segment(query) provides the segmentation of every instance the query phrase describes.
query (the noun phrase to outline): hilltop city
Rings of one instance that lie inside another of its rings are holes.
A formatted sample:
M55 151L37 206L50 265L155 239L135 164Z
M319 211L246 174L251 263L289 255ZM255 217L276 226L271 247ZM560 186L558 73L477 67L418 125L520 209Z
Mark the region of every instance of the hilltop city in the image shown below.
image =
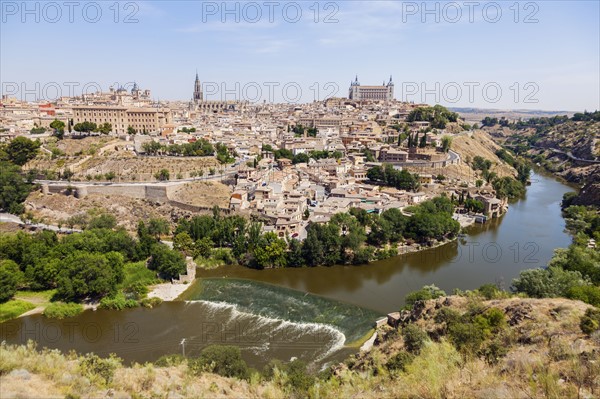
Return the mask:
M278 237L305 238L309 223L327 223L333 215L355 208L378 214L392 208L402 209L442 194L452 198L473 199L458 210L454 217L464 226L501 215L507 209L507 196L498 196L490 183L493 177L512 174L509 169L500 167L493 176L478 176L468 164L479 154L495 159L494 146L484 135L479 135L456 114L438 106L400 102L394 99L394 85L392 77L381 85L362 85L356 77L351 81L347 98L331 98L306 104L253 104L246 101L205 100L200 79L196 73L190 101L153 101L150 90L141 89L135 83L130 91L120 87L77 97L63 97L51 102L26 102L4 96L0 110L1 140L6 141L20 135L41 140L49 153L61 150L50 148L58 133L65 138L113 138L109 145L102 149L104 156L130 157L114 171L97 164L90 166L80 159L43 167L49 174L43 177L45 193L58 192L74 186L76 196L82 198L91 193L104 193L169 201L182 209L211 208L199 198L187 203L170 198L168 192L153 197L130 189L127 183L155 185L160 182L171 188L199 180L221 182L230 186L227 201L218 203L223 210L261 216L265 231L274 231ZM172 159L161 176L137 166L136 159L150 156ZM184 158L195 159L206 154L202 150L204 144L217 147L216 162L207 162L195 169L177 164ZM401 177L386 185L386 169ZM96 185L102 181L112 183L112 189ZM61 181L54 176L67 176L69 182Z

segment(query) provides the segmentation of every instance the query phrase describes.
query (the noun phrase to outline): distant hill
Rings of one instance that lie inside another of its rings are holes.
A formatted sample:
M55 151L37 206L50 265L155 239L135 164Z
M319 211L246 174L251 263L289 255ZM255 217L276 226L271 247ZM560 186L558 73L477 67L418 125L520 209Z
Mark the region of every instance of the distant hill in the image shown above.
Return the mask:
M572 111L564 111L526 110L521 109L509 110L496 109L474 108L462 108L458 107L456 108L447 108L452 111L459 113L462 119L469 123L480 123L481 120L487 116L500 118L503 117L510 120L515 120L520 118L525 119L537 117L549 117L557 115L566 115L570 117L576 112Z
M562 116L552 117L534 117L514 123L506 120L493 120L489 118L484 118L484 130L490 134L496 142L517 153L528 157L535 163L575 184L582 186L578 198L572 203L584 205L600 205L600 111L593 112L575 113L570 119Z

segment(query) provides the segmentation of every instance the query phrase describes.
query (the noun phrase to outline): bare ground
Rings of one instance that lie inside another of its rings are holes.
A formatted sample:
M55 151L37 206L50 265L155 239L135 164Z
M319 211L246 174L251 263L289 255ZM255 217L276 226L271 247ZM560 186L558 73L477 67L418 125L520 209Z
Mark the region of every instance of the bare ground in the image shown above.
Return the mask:
M206 207L218 206L221 207L228 207L232 190L226 185L216 182L211 182L197 181L199 182L188 183L184 185L176 191L171 194L171 199L192 205Z

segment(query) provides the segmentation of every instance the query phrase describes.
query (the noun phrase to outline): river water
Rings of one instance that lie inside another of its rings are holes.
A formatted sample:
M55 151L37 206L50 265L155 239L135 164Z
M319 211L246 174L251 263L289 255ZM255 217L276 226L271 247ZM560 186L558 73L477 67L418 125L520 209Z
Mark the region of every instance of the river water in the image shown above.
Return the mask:
M23 343L31 338L46 347L104 354L115 353L127 361L152 361L164 354L185 352L187 356L197 355L204 346L213 343L238 344L245 359L254 367L261 367L272 358L287 360L293 357L321 363L342 358L354 350L344 345L358 340L368 333L375 319L401 307L406 294L425 285L434 284L450 293L455 289L474 289L485 283L498 283L509 289L512 280L524 269L545 266L556 248L569 246L570 242L560 210L560 202L564 193L573 189L549 177L534 173L525 198L511 204L509 211L503 218L469 228L466 236L444 246L412 254L406 254L367 265L265 270L260 271L234 266L198 272L199 279L185 294L186 301L163 304L154 309L133 309L122 311L87 311L76 317L60 321L47 319L40 315L32 315L0 324L0 338L10 343Z

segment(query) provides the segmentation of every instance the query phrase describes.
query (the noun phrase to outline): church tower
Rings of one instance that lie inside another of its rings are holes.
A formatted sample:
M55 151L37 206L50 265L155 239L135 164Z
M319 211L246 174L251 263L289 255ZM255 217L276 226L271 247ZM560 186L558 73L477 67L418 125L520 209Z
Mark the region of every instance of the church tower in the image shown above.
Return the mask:
M196 103L196 104L203 101L203 95L201 85L199 80L198 73L196 73L195 84L194 82L193 102Z

